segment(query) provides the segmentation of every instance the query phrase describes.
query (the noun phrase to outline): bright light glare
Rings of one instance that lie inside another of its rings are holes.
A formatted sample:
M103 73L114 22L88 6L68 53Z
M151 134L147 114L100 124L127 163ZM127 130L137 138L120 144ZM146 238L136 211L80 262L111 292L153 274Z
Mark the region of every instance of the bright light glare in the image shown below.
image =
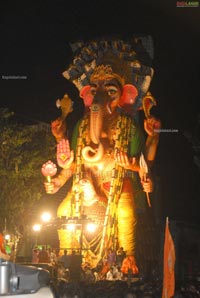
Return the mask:
M51 217L51 214L48 212L44 212L41 216L41 218L43 222L47 222L50 221Z
M11 236L8 234L7 234L4 236L5 240L10 240Z
M41 224L34 224L36 225L32 225L34 226L32 227L35 232L37 232L41 230Z
M75 226L77 225L73 224L67 224L66 227L68 231L74 231L75 230Z
M87 231L91 233L95 232L96 228L96 225L93 223L88 223L86 226Z

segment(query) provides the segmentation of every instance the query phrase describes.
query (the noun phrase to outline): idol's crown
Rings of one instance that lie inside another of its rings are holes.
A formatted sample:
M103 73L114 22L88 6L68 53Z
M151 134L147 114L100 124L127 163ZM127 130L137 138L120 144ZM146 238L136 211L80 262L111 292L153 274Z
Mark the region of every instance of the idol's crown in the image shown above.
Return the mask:
M91 83L98 80L111 80L115 79L123 86L125 82L124 83L124 78L117 74L113 72L112 67L109 65L102 65L104 64L97 66L94 70L93 74L91 75L90 80Z

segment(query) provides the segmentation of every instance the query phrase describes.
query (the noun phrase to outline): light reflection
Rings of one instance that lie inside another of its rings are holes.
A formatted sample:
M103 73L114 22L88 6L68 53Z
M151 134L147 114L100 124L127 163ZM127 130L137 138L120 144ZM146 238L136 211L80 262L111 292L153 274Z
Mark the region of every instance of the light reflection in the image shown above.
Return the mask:
M51 219L51 214L48 212L44 212L43 214L42 212L41 218L43 222L49 222Z
M37 232L41 230L41 224L34 224L32 228L33 228L33 231Z

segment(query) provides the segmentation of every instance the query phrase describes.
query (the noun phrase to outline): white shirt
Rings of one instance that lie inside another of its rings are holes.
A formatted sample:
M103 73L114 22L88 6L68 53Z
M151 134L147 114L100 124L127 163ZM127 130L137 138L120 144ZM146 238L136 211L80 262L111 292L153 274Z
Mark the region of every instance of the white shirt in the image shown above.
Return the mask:
M109 270L106 275L106 280L113 280L113 275L112 271Z

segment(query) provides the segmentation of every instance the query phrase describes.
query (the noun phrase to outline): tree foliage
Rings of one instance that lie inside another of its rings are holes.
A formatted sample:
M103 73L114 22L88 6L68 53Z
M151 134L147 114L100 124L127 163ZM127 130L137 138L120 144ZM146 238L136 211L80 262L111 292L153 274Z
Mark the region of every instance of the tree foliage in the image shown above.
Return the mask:
M55 141L52 135L48 124L23 124L16 121L11 112L6 109L0 109L0 190L1 188L0 197L0 226L1 230L7 229L10 232L15 233L20 231L30 221L34 208L40 201L44 187L42 182L41 167L43 163L49 159L55 159Z

